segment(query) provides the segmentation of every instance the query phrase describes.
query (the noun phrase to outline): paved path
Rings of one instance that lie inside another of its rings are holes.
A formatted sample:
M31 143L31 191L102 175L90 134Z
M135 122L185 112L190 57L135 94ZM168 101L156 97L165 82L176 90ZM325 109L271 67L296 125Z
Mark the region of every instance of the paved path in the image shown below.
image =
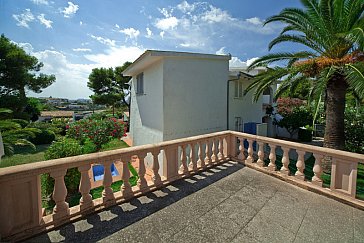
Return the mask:
M364 212L333 200L296 187L233 162L229 162L194 176L188 179L178 181L163 189L138 198L132 201L89 216L83 220L64 226L59 229L29 240L31 242L65 241L70 242L183 242L364 242Z

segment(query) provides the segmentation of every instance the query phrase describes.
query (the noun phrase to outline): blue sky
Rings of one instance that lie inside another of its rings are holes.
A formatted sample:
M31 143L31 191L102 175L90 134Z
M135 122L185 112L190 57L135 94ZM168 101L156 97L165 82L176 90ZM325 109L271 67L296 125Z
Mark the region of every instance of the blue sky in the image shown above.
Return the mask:
M73 0L69 1L51 0L0 0L0 29L2 33L44 63L43 73L56 74L57 81L40 94L35 95L29 91L29 96L47 96L71 98L88 97L92 93L87 87L88 76L93 68L100 67L114 67L122 64L126 61L133 61L147 49L153 49L224 54L231 53L232 57L231 66L243 66L255 58L268 53L267 44L280 33L282 25L275 23L263 27L262 22L268 17L278 13L285 7L300 7L299 0L218 0L210 1L156 0L145 1L137 0L128 1L122 0ZM274 51L287 50L300 47L287 45L273 49Z

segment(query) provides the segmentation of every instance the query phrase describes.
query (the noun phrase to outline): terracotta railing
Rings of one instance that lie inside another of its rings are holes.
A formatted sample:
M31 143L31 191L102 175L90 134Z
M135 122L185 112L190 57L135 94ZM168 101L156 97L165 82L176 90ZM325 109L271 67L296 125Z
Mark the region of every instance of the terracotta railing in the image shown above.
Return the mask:
M88 213L94 212L163 186L174 181L228 160L243 162L248 166L295 183L306 188L314 188L344 200L351 200L364 208L364 202L355 199L358 163L364 163L364 156L357 154L312 146L242 133L226 131L165 142L110 151L29 164L0 169L0 233L1 239L22 239L77 219ZM67 169L78 168L81 174L79 191L82 196L79 205L70 208L66 201L67 189L64 180ZM40 176L47 173L55 180L53 199L56 204L52 214L45 216L42 208ZM93 164L100 164L104 166L104 176L102 182L104 188L101 199L92 199L90 191L94 183L90 172ZM321 169L321 159L330 157L332 165L330 189L322 189ZM316 160L313 170L314 175L311 181L306 181L303 173L305 168L304 153L312 153ZM132 187L129 182L130 172L127 164L135 157L139 158L138 171L139 178L136 186ZM290 150L297 154L297 172L291 176L288 167ZM276 158L276 151L279 147L282 151L282 166L278 172L275 162ZM111 185L114 180L124 180L119 192L113 192ZM151 165L153 173L152 181L147 181L145 176L147 163ZM119 171L120 177L116 178L111 175L111 167L114 162ZM265 159L269 159L269 164L265 166ZM248 148L243 145L247 140Z
M340 193L355 199L356 193L357 172L358 164L364 162L364 155L309 145L270 138L235 132L230 132L238 142L230 145L240 144L238 148L231 148L232 151L238 151L232 157L239 161L243 161L250 167L287 179L297 182L301 185L316 188L323 188L323 182L321 178L322 172L322 160L328 160L332 164L331 171L330 193ZM306 153L310 153L314 156L315 160L313 168L313 176L310 182L304 175L305 163L304 157ZM288 167L290 162L290 153L293 154L297 161L296 163L297 171L292 175ZM276 153L278 147L282 152L282 166L279 171L276 164ZM269 164L265 167L264 156L268 156ZM243 144L246 140L249 145L246 150ZM254 142L256 143L256 153L253 148ZM329 192L326 188L323 192ZM266 150L269 150L269 154L267 154ZM254 153L256 158L254 159Z

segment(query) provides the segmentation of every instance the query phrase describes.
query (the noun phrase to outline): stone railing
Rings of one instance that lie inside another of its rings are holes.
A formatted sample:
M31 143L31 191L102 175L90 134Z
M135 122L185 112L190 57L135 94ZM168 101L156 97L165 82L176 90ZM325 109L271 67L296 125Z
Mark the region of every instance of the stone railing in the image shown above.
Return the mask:
M219 132L211 134L181 139L150 145L139 146L104 152L46 161L0 169L0 236L4 239L19 240L79 218L88 213L94 212L163 186L173 181L190 175L218 163L228 160L228 147L230 136L230 132ZM67 191L64 179L67 169L78 168L81 175L79 191L82 196L79 205L70 208L66 201ZM56 204L51 215L44 215L44 209L42 209L41 190L41 174L49 174L54 180L53 200ZM104 166L104 174L102 182L103 187L102 198L92 199L90 193L93 183L90 171L93 164L100 164ZM130 174L128 164L134 157L138 158L138 178L137 186L132 187L129 182ZM120 191L114 193L111 186L114 179L111 173L111 167L113 163L120 169L119 173L123 182ZM149 164L153 172L152 181L147 181L145 177L146 167Z
M150 191L214 165L229 160L242 162L250 167L275 176L300 186L318 191L360 207L364 208L364 203L355 198L358 163L364 163L364 156L357 154L312 146L242 133L226 131L165 142L85 155L23 165L0 169L0 239L19 240L77 219L84 215L122 202ZM78 168L81 175L79 191L82 196L79 205L70 208L66 201L67 191L64 179L67 169ZM49 174L55 180L53 197L56 204L51 215L45 215L42 208L41 191L41 174ZM101 184L104 188L101 198L92 199L90 191L94 183L90 172L94 164L100 164L104 166L104 175ZM332 161L331 181L330 189L322 188L321 172L322 174L321 161L328 158ZM305 167L304 158L305 153L312 153L315 158L315 164L313 168L313 176L311 181L305 180L304 171ZM132 187L129 182L130 173L128 165L132 158L138 158L138 174L139 178L136 186ZM288 167L290 156L297 157L297 172L291 176ZM111 183L117 180L124 180L119 192L112 192ZM281 152L283 166L278 171L276 164L276 155ZM146 180L146 166L150 166L153 173L151 182ZM112 176L111 170L112 163L117 167L120 177L116 178ZM269 164L264 163L269 158Z
M355 199L356 193L357 172L358 164L364 162L364 155L309 145L270 138L235 132L230 132L234 136L236 142L229 145L236 147L230 149L237 152L232 157L237 160L244 162L248 166L278 177L291 180L293 182L307 188L307 186L316 189L323 187L323 182L321 178L322 172L322 161L327 160L331 165L331 175L330 190L319 190L323 192L328 192L332 195L335 193L341 193L338 195L345 195L351 198ZM312 172L313 176L311 180L307 179L304 174L305 166L305 156L310 154L314 155L315 161ZM288 167L291 158L296 161L297 171L292 175ZM276 165L277 150L281 152L281 158L282 165L279 171ZM269 161L267 166L265 162L266 156ZM247 146L244 147L244 140Z

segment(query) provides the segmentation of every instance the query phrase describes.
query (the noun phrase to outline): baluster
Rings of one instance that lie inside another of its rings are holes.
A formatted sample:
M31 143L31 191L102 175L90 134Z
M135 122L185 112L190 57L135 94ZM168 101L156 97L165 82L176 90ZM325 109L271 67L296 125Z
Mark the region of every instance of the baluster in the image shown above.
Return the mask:
M212 162L216 162L217 161L216 148L216 143L214 139L212 139L212 145L211 152L212 150L211 160Z
M321 177L322 171L321 164L322 160L324 157L324 155L314 153L313 156L314 154L315 159L315 163L313 168L314 176L312 178L312 183L318 186L322 187L323 181L322 183Z
M188 172L187 160L186 151L186 145L181 145L181 164L182 162L180 169L180 170L183 174L187 174Z
M70 214L69 205L65 201L65 199L67 195L67 189L64 180L64 176L66 175L67 169L62 169L50 173L50 176L54 178L55 182L54 181L53 200L55 201L56 205L53 210L53 218L56 219L61 218Z
M159 186L161 183L161 178L159 174L159 163L158 156L160 152L159 149L152 151L153 159L153 163L152 168L153 172L153 176L152 178L155 186Z
M225 158L224 151L223 141L224 141L223 137L222 137L218 139L219 143L218 150L219 148L218 158L220 161L224 159Z
M269 158L270 162L268 166L268 169L271 171L275 171L276 169L276 163L275 165L276 157L276 145L270 145L270 151Z
M249 146L247 152L248 152L248 156L245 161L247 163L252 163L253 161L253 140L249 139L247 139L247 140L249 144Z
M103 163L104 169L104 174L103 183L104 189L102 194L103 202L106 203L113 203L113 202L115 199L113 191L111 187L112 181L111 166L113 162L111 161L106 161Z
M206 140L205 155L205 164L207 165L212 163L211 157L210 154L210 144L209 140Z
M264 165L264 143L262 142L258 142L259 148L258 152L258 156L257 165L261 166L262 168Z
M86 164L79 167L78 168L81 174L80 184L79 186L79 190L82 196L80 200L80 209L83 210L87 209L93 206L92 197L89 193L91 189L91 185L90 178L88 172L90 170L91 166L90 164Z
M239 147L239 154L238 158L240 161L244 161L246 158L244 152L245 152L244 143L244 138L239 138L240 142Z
M198 144L198 159L197 163L200 168L204 168L205 166L205 162L203 156L202 148L203 144L202 146L202 141L199 141Z
M295 177L300 180L304 180L305 178L304 171L305 167L304 156L305 152L304 151L296 150L296 151L298 155L297 163L296 164L297 170L295 174Z
M125 162L125 160L123 157L121 161L122 163L122 173L121 177L123 181L123 183L120 189L121 192L123 197L126 199L126 198L130 198L132 195L132 191L131 186L129 181L130 175L129 166L128 168L129 160L128 158Z
M139 190L143 191L148 187L147 182L145 178L146 169L145 166L145 161L146 153L139 153L138 157L139 161L139 165L138 172L139 178L137 184Z
M280 171L282 174L289 175L290 173L288 166L289 164L289 151L290 149L285 147L281 147L283 151L282 164L283 164Z
M197 171L197 163L196 158L195 147L193 143L191 143L190 146L190 160L189 169L195 171Z

